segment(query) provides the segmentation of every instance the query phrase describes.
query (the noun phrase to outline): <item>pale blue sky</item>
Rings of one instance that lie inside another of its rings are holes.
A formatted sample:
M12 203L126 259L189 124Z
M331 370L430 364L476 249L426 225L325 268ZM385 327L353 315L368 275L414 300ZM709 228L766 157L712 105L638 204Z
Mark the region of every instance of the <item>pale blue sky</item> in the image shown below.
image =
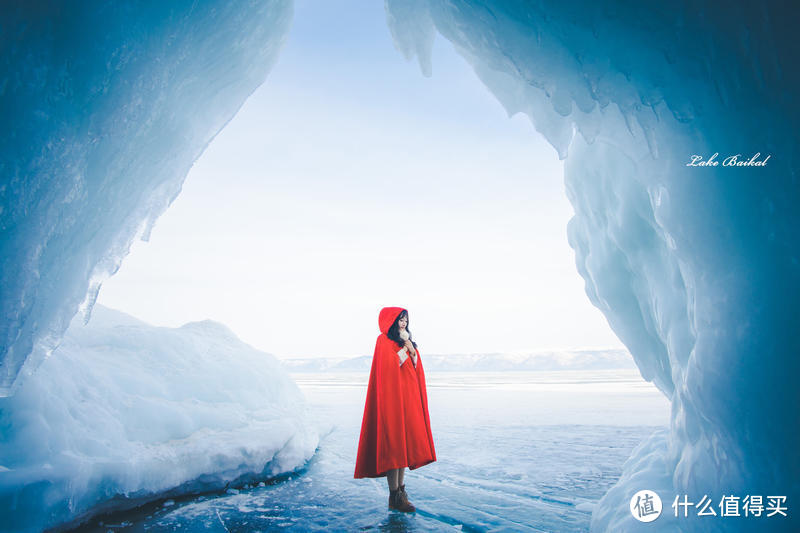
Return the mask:
M508 352L560 348L621 346L600 312L589 304L566 237L566 225L573 212L564 192L562 162L523 116L510 118L449 43L437 35L433 55L433 77L426 78L394 48L381 2L297 1L290 37L266 83L255 92L192 168L179 197L157 222L149 243L137 243L117 274L103 284L98 301L157 325L173 326L208 318L225 323L247 343L282 357L351 356L373 353L379 308L399 305L410 309L410 327L423 353Z

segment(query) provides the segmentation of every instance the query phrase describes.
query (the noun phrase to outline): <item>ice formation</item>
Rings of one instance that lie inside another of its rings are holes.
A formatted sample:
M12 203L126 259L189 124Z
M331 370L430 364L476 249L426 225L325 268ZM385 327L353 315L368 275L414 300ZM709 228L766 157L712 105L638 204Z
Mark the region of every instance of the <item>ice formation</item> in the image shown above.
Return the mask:
M196 491L221 489L230 482L242 483L291 471L303 466L315 451L320 439L306 412L303 394L273 356L256 350L239 340L226 326L210 320L189 323L179 328L154 327L119 312L96 304L91 320L86 326L77 314L60 345L19 388L13 396L0 399L0 513L3 517L2 531L39 531L103 508L112 499L116 508L143 503L149 499Z
M0 115L6 128L0 148L0 287L0 396L12 393L20 375L31 374L57 343L81 306L87 318L102 281L115 272L137 236L147 241L153 223L179 193L191 165L257 87L263 83L288 32L292 14L291 3L279 0L261 0L237 4L183 0L149 4L138 2L21 3L7 2L0 6L2 59Z
M387 0L387 20L400 50L431 73L430 45L436 32L451 40L510 113L524 112L566 161L566 188L576 213L567 230L588 295L630 351L644 378L651 380L672 400L671 432L651 438L638 449L619 485L609 492L594 512L593 531L627 531L635 527L626 499L639 488L657 489L664 495L783 494L796 503L800 478L799 399L793 383L800 369L800 341L796 333L800 289L798 185L796 155L800 50L795 38L796 11L792 3L640 2L424 0ZM1 148L0 245L2 392L11 395L56 345L82 301L88 313L101 280L116 269L136 234L144 234L177 193L191 163L265 76L286 33L291 3L265 0L234 4L183 1L145 7L137 2L88 2L67 7L3 6L1 115L8 128ZM685 521L683 530L752 527L747 521ZM761 167L722 166L729 154L745 160L758 153L769 162ZM686 167L694 154L707 159L718 153L718 166ZM791 528L792 516L760 525ZM650 530L674 528L664 521L651 524Z
M593 516L592 531L639 530L628 508L629 497L642 488L658 490L669 506L674 494L687 494L697 502L704 493L718 501L724 494L784 495L796 503L800 478L799 398L793 383L800 369L796 320L800 291L798 183L796 157L800 49L792 32L798 13L789 3L641 2L507 2L387 0L388 20L399 49L418 56L423 72L429 71L430 48L421 41L433 28L453 43L510 113L524 112L565 160L566 191L576 213L567 230L588 295L630 350L643 376L657 385L673 402L670 434L656 435L637 450L618 486L602 500ZM685 530L752 529L752 521L688 519L678 524ZM722 166L725 158L737 154L744 161L759 153L766 166ZM717 152L718 166L687 167L694 154L710 159ZM792 516L755 526L791 530ZM650 529L673 530L677 524L667 519L649 524Z

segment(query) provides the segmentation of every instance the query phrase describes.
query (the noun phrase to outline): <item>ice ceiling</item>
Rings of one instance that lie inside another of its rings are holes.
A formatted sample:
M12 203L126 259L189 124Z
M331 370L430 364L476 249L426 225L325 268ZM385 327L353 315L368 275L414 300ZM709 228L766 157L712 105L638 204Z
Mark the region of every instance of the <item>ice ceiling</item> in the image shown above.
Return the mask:
M632 529L627 504L632 488L662 489L669 493L712 494L800 494L799 396L793 385L799 373L800 250L797 169L799 47L794 38L797 14L790 3L639 2L424 0L386 0L387 21L398 48L429 74L431 45L436 31L453 43L510 113L523 112L566 161L565 184L576 214L567 228L587 294L631 352L643 375L672 400L670 433L655 435L635 451L619 484L607 494L592 518L595 532ZM260 0L239 3L186 1L162 2L84 2L79 5L3 4L1 110L3 121L0 197L0 306L0 391L8 397L58 344L72 317L81 310L88 315L102 280L115 272L135 238L146 238L154 222L176 196L191 165L255 89L265 80L291 24L292 2ZM737 154L746 161L757 153L771 158L761 167L722 166L723 158ZM716 152L719 166L686 167L693 154L708 158ZM707 521L683 523L700 530L720 527Z

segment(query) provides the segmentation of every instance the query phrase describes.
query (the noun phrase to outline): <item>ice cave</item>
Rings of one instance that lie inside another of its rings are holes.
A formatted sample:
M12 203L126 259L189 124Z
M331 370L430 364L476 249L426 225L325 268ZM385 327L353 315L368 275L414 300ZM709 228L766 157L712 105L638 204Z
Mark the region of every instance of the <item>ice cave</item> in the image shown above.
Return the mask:
M790 516L773 526L794 531L800 484L800 397L792 380L800 373L798 310L800 299L800 183L795 165L800 111L800 48L795 37L800 11L792 2L606 2L527 0L385 0L386 19L398 49L430 74L430 47L436 33L452 42L510 114L523 113L565 162L565 185L575 212L567 231L588 299L603 312L641 371L672 402L669 433L657 433L636 449L617 485L606 494L592 515L592 532L640 531L628 508L631 489L645 484L668 492L786 494ZM116 272L135 239L146 239L155 222L177 196L190 167L256 88L266 81L292 23L292 0L228 2L178 0L174 2L3 3L0 117L6 126L0 153L0 278L2 282L0 333L0 511L9 530L37 530L67 522L121 494L146 495L247 475L249 466L271 460L274 474L292 470L312 455L318 437L303 430L301 413L281 401L296 394L292 386L267 372L246 376L265 385L257 398L237 392L232 374L203 393L224 402L236 398L250 424L230 429L222 419L210 445L223 450L210 475L196 459L210 455L200 444L162 453L157 450L200 418L214 417L213 398L201 406L187 400L193 391L177 391L166 425L152 430L147 454L125 443L143 420L102 440L74 429L112 423L130 403L112 392L117 382L133 381L133 390L157 390L168 374L136 348L151 341L181 362L180 349L209 334L205 324L156 338L133 325L127 369L100 354L37 372L56 347L71 342L63 336L72 320L88 320L101 283ZM233 346L225 343L194 369L201 384ZM684 530L732 530L730 524L699 520L682 522ZM273 442L250 445L252 433L265 424L277 428ZM176 469L171 479L148 477L155 464L195 465ZM70 402L96 401L96 409L84 417ZM651 530L676 531L676 523L667 521ZM125 455L139 458L138 468L125 463ZM103 461L87 468L93 454Z

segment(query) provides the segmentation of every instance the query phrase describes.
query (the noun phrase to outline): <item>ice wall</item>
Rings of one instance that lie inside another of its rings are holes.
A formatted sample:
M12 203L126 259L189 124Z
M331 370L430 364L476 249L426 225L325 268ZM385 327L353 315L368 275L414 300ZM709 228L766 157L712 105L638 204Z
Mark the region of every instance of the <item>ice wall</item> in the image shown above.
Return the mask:
M167 2L3 2L0 8L0 121L4 126L0 151L0 397L12 393L20 373L30 374L53 349L81 304L87 317L102 281L117 270L135 237L147 239L153 223L177 195L192 163L268 74L288 31L293 8L288 0L257 0L233 3L209 1L179 0Z
M87 326L77 314L59 346L18 389L13 396L0 399L0 531L40 531L112 506L116 509L143 503L154 498L207 490L220 490L234 480L243 484L300 468L314 454L320 436L308 418L302 393L273 356L256 350L241 341L224 325L208 320L173 328L153 327L123 313L97 305Z
M641 488L656 489L668 507L677 493L698 502L704 493L718 502L726 494L784 495L796 503L800 481L798 419L800 400L794 385L800 366L797 320L800 297L799 185L797 176L798 100L800 55L793 31L798 12L791 3L640 2L413 0L386 0L387 19L397 46L408 57L418 56L423 73L430 73L430 36L435 30L452 42L511 114L523 111L566 161L565 184L576 213L567 230L588 295L630 350L643 376L657 385L673 402L670 434L655 435L635 452L618 486L607 494L593 515L593 531L675 530L775 530L796 527L793 518L749 519L662 519L652 524L638 524L627 510L630 497ZM746 160L760 151L765 167L722 167L723 158L736 154ZM686 167L695 153L707 159L718 151L718 167Z

